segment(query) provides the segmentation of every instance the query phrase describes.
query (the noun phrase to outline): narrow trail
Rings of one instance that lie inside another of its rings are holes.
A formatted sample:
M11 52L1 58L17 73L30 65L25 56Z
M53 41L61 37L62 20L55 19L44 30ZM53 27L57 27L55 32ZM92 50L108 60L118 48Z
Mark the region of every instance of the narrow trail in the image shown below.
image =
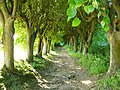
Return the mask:
M76 60L74 59L70 56L68 54L63 48L59 47L58 50L58 55L54 56L50 58L54 63L53 63L52 67L51 67L46 70L40 71L39 73L44 77L47 82L43 83L42 87L43 86L44 86L42 90L95 90L93 89L95 78L96 77L90 77L85 70L80 67L80 66L75 63Z

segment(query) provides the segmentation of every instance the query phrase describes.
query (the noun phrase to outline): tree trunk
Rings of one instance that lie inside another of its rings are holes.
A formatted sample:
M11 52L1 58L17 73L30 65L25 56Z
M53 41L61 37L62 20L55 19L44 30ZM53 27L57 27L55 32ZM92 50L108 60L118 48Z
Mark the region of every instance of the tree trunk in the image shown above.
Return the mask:
M43 44L44 42L43 49L43 55L47 55L47 40L45 36L43 38Z
M30 28L27 28L27 47L26 45L27 53L27 60L29 61L33 61L33 50L35 38L35 34L32 29L33 28L28 27Z
M120 30L119 32L115 32L111 34L109 32L108 36L109 34L108 38L109 36L110 48L110 65L108 70L108 74L113 73L119 69L120 67Z
M4 33L4 44L3 42L4 46L4 62L7 69L13 71L14 69L14 41L13 37L14 33L14 23L11 17L9 17L9 19L8 17L6 21L5 19L5 25L3 33Z
M92 19L92 24L91 29L86 42L85 43L84 49L83 53L84 55L88 53L88 50L91 45L93 36L95 29L96 18L95 17L93 21Z
M4 63L7 69L11 71L15 70L14 69L14 37L13 39L14 31L14 21L17 9L17 4L18 6L17 1L18 0L14 0L11 6L12 6L12 8L11 13L6 2L6 0L2 0L0 3L0 15L2 19L3 27L3 32L4 36L3 34L3 39L4 43L3 41L4 47Z
M86 41L84 47L83 51L83 55L86 55L88 52L88 48L89 48L87 43Z
M80 38L80 53L82 53L83 49L83 40L81 36Z
M39 36L38 47L38 52L37 56L40 58L42 58L42 40L41 36Z
M111 74L115 72L119 69L120 69L120 56L119 58L120 54L120 1L118 0L112 0L112 4L117 13L118 18L114 20L116 21L113 21L114 25L112 29L111 27L111 30L108 31L107 34L108 39L110 43L110 65L108 70L108 74ZM114 31L113 29L114 27Z
M75 36L73 37L74 41L74 51L76 54L77 50L77 36Z
M48 44L47 53L50 53L51 44L51 40L47 40L47 46Z
M55 49L55 47L53 43L51 43L51 50L54 51Z

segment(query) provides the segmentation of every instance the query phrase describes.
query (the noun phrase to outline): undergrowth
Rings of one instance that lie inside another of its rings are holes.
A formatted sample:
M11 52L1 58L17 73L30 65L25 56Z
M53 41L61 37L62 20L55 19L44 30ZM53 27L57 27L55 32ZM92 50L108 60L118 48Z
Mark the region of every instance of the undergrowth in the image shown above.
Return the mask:
M74 53L72 47L68 46L63 47L65 48L72 57L79 58L78 63L80 65L88 70L90 74L95 75L100 75L105 74L101 77L105 77L101 79L100 79L96 82L97 86L96 84L96 89L94 90L120 90L120 70L119 70L113 75L109 76L105 76L106 71L107 72L109 64L109 56L104 56L100 54L95 54L97 55L89 54L85 55L78 53L80 52Z
M99 80L97 83L98 84L97 87L98 85L97 90L120 90L120 70L118 70L115 74L104 78Z
M34 88L39 87L41 86L38 86L38 79L42 80L42 78L39 73L38 73L36 69L40 69L48 67L48 66L50 62L44 59L40 59L36 57L35 56L35 60L32 62L28 63L28 62L23 60L17 61L15 61L15 70L13 72L9 72L4 68L2 69L1 76L2 77L1 81L2 83L0 85L0 90L31 90L29 89L34 90L38 90Z
M90 74L95 75L105 73L107 71L109 64L108 65L109 60L108 62L109 58L110 57L105 57L102 55L94 55L90 54L84 55L83 54L78 52L76 53L73 52L72 47L68 46L70 47L66 46L64 48L66 49L71 56L79 59L77 63L89 71Z

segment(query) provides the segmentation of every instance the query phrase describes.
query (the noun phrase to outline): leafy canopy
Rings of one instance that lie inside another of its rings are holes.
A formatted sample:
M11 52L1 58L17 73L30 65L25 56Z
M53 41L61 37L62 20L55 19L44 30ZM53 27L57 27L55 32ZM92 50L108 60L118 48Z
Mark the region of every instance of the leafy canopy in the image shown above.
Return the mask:
M73 20L72 22L72 26L76 26L75 27L79 25L81 21L79 16L79 18L78 19L79 10L82 11L84 10L87 15L89 15L94 12L97 12L98 20L100 20L100 23L102 27L105 31L108 31L109 30L109 26L110 20L108 14L109 16L109 11L110 10L106 9L105 5L106 7L106 4L104 0L68 0L69 7L68 7L67 11L67 15L68 17L67 22L71 20L71 19ZM74 19L72 19L73 17Z

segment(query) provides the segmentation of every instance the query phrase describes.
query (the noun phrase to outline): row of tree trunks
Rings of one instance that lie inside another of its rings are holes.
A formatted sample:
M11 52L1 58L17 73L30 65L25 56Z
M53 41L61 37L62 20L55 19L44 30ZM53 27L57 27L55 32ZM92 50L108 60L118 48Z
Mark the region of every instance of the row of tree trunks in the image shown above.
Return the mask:
M87 41L86 41L84 46L83 55L84 55L88 53L88 49L90 48L92 41L93 35L95 30L95 26L96 20L95 18L92 22L91 29L87 37Z

